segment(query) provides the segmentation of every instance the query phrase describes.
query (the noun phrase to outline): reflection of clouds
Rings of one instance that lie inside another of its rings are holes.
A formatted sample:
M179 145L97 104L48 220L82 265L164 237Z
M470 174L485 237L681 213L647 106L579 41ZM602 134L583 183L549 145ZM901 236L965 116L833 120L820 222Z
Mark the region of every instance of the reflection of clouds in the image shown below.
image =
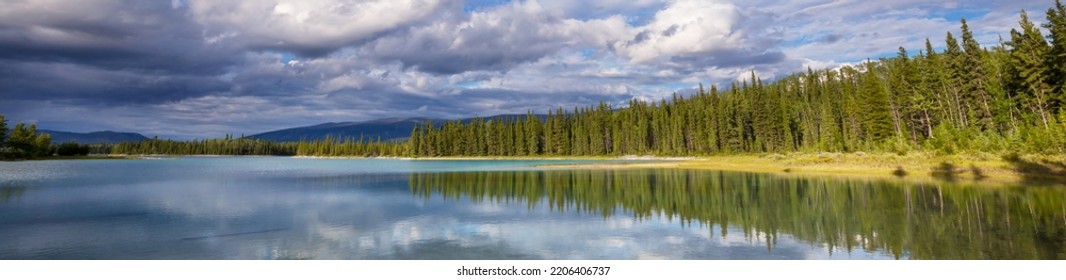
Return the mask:
M725 259L733 258L748 259L801 259L806 257L802 253L808 249L807 245L780 238L773 251L768 253L764 243L744 238L742 234L733 234L722 237L703 226L680 228L672 222L655 218L649 219L639 224L633 224L631 217L618 216L606 219L594 216L561 215L544 210L535 211L523 219L510 219L505 216L527 212L523 205L511 205L498 217L463 217L435 224L439 220L435 218L404 220L391 227L389 231L430 228L434 226L442 228L439 235L418 235L389 233L393 236L408 236L410 240L392 240L394 244L407 251L426 242L438 241L459 246L454 250L484 250L488 246L494 248L507 248L510 252L492 252L501 255L518 254L548 259L684 259L688 258ZM630 230L615 230L618 225L623 225ZM493 247L492 244L506 244L502 247ZM505 223L491 222L505 219ZM722 242L727 238L735 242ZM447 212L433 215L449 215ZM414 225L420 222L425 225Z
M346 225L339 225L317 224L311 226L310 230L315 233L318 237L328 241L339 242L345 242L351 240L358 240L359 232L354 226Z
M279 164L289 163L291 168L309 168L305 159L248 159L245 167L231 166L211 172L209 162L234 163L232 159L204 159L168 161L164 164L142 163L152 180L123 178L118 181L96 181L95 177L109 174L92 172L44 181L19 203L0 205L0 258L43 257L47 258L122 259L488 259L726 259L884 258L871 252L834 252L830 257L824 247L797 241L786 235L776 235L777 242L768 252L762 232L745 233L741 228L728 226L724 235L720 226L694 223L660 213L639 218L619 207L607 218L597 212L552 209L544 198L529 206L525 200L499 201L490 198L474 203L467 197L445 199L434 193L430 198L411 194L407 174L363 175L343 171L359 165L343 161L311 162L326 167L310 173L291 170L273 173ZM40 212L51 221L11 226L9 213L40 209L55 210ZM428 162L432 168L461 168L452 163ZM175 164L181 166L204 164L191 170L173 170ZM95 179L78 181L79 175Z
M635 219L630 218L623 219L620 218L616 219L605 219L603 222L604 226L611 229L622 230L626 229L630 229L634 227Z

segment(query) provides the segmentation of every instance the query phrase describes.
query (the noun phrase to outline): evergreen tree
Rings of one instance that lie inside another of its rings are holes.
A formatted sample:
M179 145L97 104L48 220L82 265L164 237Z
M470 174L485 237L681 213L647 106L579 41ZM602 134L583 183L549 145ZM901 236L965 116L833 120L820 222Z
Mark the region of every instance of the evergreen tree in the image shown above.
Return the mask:
M963 97L964 84L967 79L968 65L965 64L962 51L952 33L948 32L945 40L947 45L944 52L944 56L948 70L944 81L951 94L952 111L958 121L957 125L964 127L969 126L969 121L967 111Z
M0 114L0 153L2 153L4 148L6 147L8 129L6 120L3 114Z
M1049 70L1045 61L1048 57L1049 47L1039 29L1029 19L1026 13L1023 9L1020 22L1021 31L1011 30L1011 44L1009 71L1009 83L1015 92L1019 104L1025 104L1029 111L1035 112L1038 118L1045 128L1049 127L1051 94L1051 88L1048 83L1047 74Z
M964 103L967 109L967 115L970 120L981 129L986 130L994 128L991 106L992 101L988 92L987 86L984 80L988 75L983 65L983 60L984 50L980 47L978 42L974 39L965 19L961 19L961 23L963 46L965 52L961 57L960 67L962 79Z
M874 63L867 61L866 66L865 73L861 79L861 96L865 107L862 121L865 125L863 138L872 143L878 142L892 136L893 132L892 118L890 114L888 95L881 83L881 79L877 76Z
M1047 9L1047 18L1048 22L1042 26L1049 30L1048 38L1051 42L1051 48L1047 57L1045 66L1049 71L1048 76L1048 83L1051 87L1050 90L1057 95L1056 102L1048 107L1052 109L1066 109L1066 8L1060 0L1056 0L1054 7Z

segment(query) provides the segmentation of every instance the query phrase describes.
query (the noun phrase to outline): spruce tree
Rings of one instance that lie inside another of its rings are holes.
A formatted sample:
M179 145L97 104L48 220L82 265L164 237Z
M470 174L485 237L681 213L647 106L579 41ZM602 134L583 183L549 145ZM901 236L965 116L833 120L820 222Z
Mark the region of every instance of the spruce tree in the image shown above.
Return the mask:
M1048 83L1047 73L1049 72L1046 62L1050 48L1039 30L1029 19L1026 12L1022 10L1020 23L1021 31L1012 30L1011 35L1010 68L1010 81L1009 85L1013 85L1019 104L1023 104L1031 111L1036 113L1039 120L1046 129L1049 125L1051 88Z
M1061 110L1066 108L1066 8L1060 0L1055 0L1055 6L1047 10L1047 22L1043 26L1049 30L1048 38L1051 42L1051 48L1047 58L1046 66L1049 71L1048 76L1048 83L1051 87L1050 90L1057 96L1055 104L1051 104L1051 109L1057 108Z
M866 70L861 79L861 84L860 93L863 103L863 116L864 137L870 143L876 143L888 138L893 135L893 131L892 117L890 116L889 99L888 95L882 85L881 80L876 73L875 64L868 61L866 64Z
M7 133L8 129L6 120L3 114L0 114L0 152L3 152L4 147L6 147Z
M965 127L969 125L969 120L965 103L963 90L968 66L965 65L962 51L952 33L948 32L946 36L946 47L944 53L944 63L947 68L945 80L944 81L951 94L950 98L952 106L953 113L959 122L958 125Z
M965 52L961 61L962 79L964 101L970 121L979 128L985 130L992 129L994 126L991 108L992 101L989 95L987 87L984 81L987 73L983 65L983 58L984 51L973 37L973 35L964 17L961 21L963 47Z

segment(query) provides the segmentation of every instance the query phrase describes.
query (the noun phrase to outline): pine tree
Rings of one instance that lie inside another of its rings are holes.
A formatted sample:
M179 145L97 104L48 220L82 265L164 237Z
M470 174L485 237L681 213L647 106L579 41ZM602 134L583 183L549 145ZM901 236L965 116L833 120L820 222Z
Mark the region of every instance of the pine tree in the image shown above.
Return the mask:
M423 145L422 140L421 130L419 125L415 125L412 129L409 139L408 144L411 148L408 153L408 156L412 157L416 157L420 155L421 147Z
M0 114L0 152L3 152L3 150L6 146L7 140L7 135L8 131L7 122L3 114Z
M916 121L920 120L915 111L916 107L914 103L921 100L921 98L915 88L916 79L913 74L914 68L906 50L901 46L898 50L896 59L890 62L886 60L881 63L890 65L890 83L891 91L889 95L889 104L892 111L893 122L896 132L896 136L902 139L907 135L911 135L911 139L915 140L914 136L916 133L910 129L921 126Z
M864 108L864 117L862 120L864 127L864 137L869 142L877 143L892 136L893 132L892 118L890 114L888 95L881 83L881 79L877 76L874 62L867 61L866 66L865 73L861 79L861 96L863 100Z
M958 121L958 125L965 127L969 125L969 121L962 90L963 90L968 70L965 68L970 67L965 64L962 51L952 33L948 32L945 40L947 45L944 54L944 60L947 67L946 76L944 81L951 94L952 111Z
M1026 12L1022 10L1020 23L1021 31L1011 30L1011 56L1009 68L1010 85L1013 85L1019 104L1024 104L1032 111L1036 113L1038 118L1045 128L1049 126L1051 94L1051 88L1048 83L1047 74L1049 70L1045 61L1048 56L1049 47L1039 29L1029 19Z
M984 79L986 78L987 73L983 65L983 59L984 51L973 37L965 19L961 19L961 23L963 46L965 52L962 57L960 67L962 77L963 95L965 99L964 103L967 108L968 117L973 124L984 130L988 130L995 127L993 120L991 109L991 99Z
M1048 38L1051 42L1051 48L1046 61L1046 66L1049 71L1047 84L1052 85L1050 89L1057 97L1054 104L1049 104L1049 109L1053 109L1057 108L1060 110L1066 109L1066 8L1060 0L1055 0L1055 6L1047 10L1047 18L1048 22L1042 26L1049 30Z

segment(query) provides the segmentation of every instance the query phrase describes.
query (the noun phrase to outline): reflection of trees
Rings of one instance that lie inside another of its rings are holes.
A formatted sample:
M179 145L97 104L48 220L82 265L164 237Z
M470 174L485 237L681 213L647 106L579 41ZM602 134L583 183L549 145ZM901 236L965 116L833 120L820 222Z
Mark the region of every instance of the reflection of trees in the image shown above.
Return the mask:
M27 188L23 186L9 182L7 183L0 184L0 202L6 203L12 200L16 200L20 199L25 192Z
M800 240L853 250L881 250L897 256L919 259L1066 259L1066 190L1058 188L1020 187L985 188L963 186L820 178L782 177L743 173L677 170L568 170L564 171L531 171L432 173L412 174L410 180L411 192L427 197L438 195L448 198L466 197L475 202L523 202L530 208L545 200L552 209L596 212L608 217L621 208L639 218L646 218L660 214L712 226L737 226L751 239L757 233L765 233L768 244L772 244L779 234L788 234Z

